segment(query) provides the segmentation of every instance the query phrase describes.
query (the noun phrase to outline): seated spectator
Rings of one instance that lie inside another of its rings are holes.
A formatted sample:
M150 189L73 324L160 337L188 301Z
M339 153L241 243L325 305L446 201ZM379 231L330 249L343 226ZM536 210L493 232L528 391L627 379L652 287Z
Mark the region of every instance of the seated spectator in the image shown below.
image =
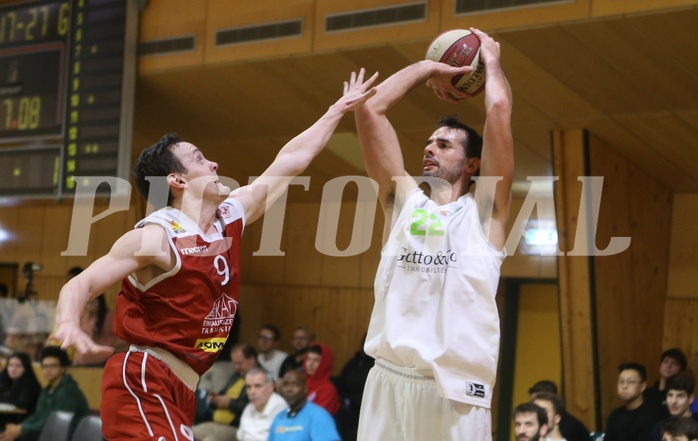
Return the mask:
M272 325L266 325L262 327L258 336L258 360L260 365L277 380L281 366L288 354L282 351L277 348L279 342L280 334L278 328Z
M619 375L617 387L619 397L624 401L625 405L617 408L612 411L607 420L604 441L635 441L647 439L654 423L657 419L654 407L644 400L643 393L646 387L646 368L639 363L624 363L619 366Z
M211 421L201 422L193 426L193 433L198 441L226 441L235 440L242 413L249 401L245 388L245 376L248 371L259 366L257 360L257 352L251 345L243 343L235 346L231 352L231 357L235 371L224 388L218 393L209 390L208 397L208 404L211 409ZM200 413L199 408L196 413Z
M666 402L666 381L671 377L677 374L684 372L687 366L687 359L683 351L677 348L672 348L663 352L660 357L659 374L659 380L655 382L653 386L646 389L643 394L645 399L650 405L654 407L659 418L663 419L668 418L670 414Z
M365 339L365 333L360 348L350 360L345 364L337 381L337 390L339 394L341 407L335 417L339 431L343 441L353 441L357 439L357 434L359 415L366 379L370 370L374 365L375 360L364 352L363 347Z
M548 427L547 415L544 409L531 402L519 404L514 410L513 415L515 428L516 441L539 441L544 440L547 433Z
M565 440L570 441L588 441L590 438L590 432L582 422L567 412L563 406L558 425L560 433ZM547 380L543 380L534 384L528 391L532 399L535 394L543 392L551 393L560 397L557 386L553 381Z
M310 329L306 327L297 327L293 333L292 346L294 350L293 354L288 355L282 364L279 371L279 378L283 378L286 372L290 370L302 370L304 357L310 345L315 339L315 333Z
M270 373L260 368L252 368L245 376L246 383L245 388L250 402L245 408L241 416L239 428L237 432L237 437L238 441L267 441L269 434L271 425L276 415L288 407L285 401L281 396L274 392L274 379Z
M307 388L305 374L295 370L291 370L282 377L281 386L281 394L289 406L289 410L280 412L273 421L270 431L268 441L340 441L333 418L325 409L308 401L307 396Z
M698 441L698 424L692 418L680 417L671 417L665 425L662 432L662 441Z
M38 439L44 426L53 411L63 411L75 413L71 424L70 433L72 433L80 420L90 412L86 398L73 378L67 371L70 361L67 353L56 346L47 346L42 350L40 358L43 375L48 384L42 390L37 403L35 413L19 424L7 424L4 432L0 434L0 441L34 441Z
M698 414L693 413L691 409L691 404L694 399L694 390L695 382L692 377L685 374L678 374L669 378L665 384L666 400L668 409L671 417L690 417L694 419L698 422ZM659 421L655 424L650 434L649 441L661 441L662 437L662 428L670 418L666 418Z
M17 416L6 414L0 414L0 431L4 430L6 424L10 422L17 422L18 418L22 418L32 414L34 412L39 395L41 391L41 386L36 377L28 354L19 352L21 353L13 353L7 360L7 364L4 370L0 374L0 403L13 406L18 409L22 409L27 411L26 415L22 416Z
M333 353L328 347L320 343L313 343L306 353L304 363L304 370L307 377L308 401L324 408L332 415L336 414L340 406L338 394L336 388L330 379L333 367Z
M116 349L126 349L127 344L113 333L114 312L108 309L104 295L101 295L88 302L81 318L81 329L96 343L100 345L110 346ZM73 364L80 366L103 366L111 355L95 353L78 354L74 356Z
M543 392L533 395L532 402L545 410L548 422L548 429L545 437L546 441L566 441L559 430L560 413L562 412L563 407L562 400L557 395L546 392Z

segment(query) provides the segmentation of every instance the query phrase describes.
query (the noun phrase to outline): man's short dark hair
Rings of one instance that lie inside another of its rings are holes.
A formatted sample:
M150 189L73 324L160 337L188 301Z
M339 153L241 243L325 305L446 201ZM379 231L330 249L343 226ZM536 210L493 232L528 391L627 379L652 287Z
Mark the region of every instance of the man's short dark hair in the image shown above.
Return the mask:
M172 151L172 147L182 141L177 134L166 134L155 144L143 150L134 164L133 174L136 186L143 197L148 201L148 197L150 186L150 182L145 179L150 176L157 177L165 177L171 173L187 173L187 169ZM171 205L173 198L168 190L168 199L167 204Z
M557 385L553 381L549 380L541 380L534 384L528 391L529 394L532 395L543 392L550 393L557 395L558 391Z
M646 369L642 364L634 362L626 362L628 363L623 363L618 366L618 372L620 373L625 370L634 370L639 374L641 382L645 382L647 377L647 373Z
M437 127L447 127L462 130L466 132L466 136L464 146L466 157L470 158L475 157L480 158L481 156L483 141L481 136L476 131L466 124L461 121L459 115L446 115L437 121Z
M532 402L536 400L540 400L547 401L551 403L556 415L562 415L564 412L564 405L561 398L557 395L549 392L540 392L534 394L531 399Z
M48 357L54 357L58 359L61 367L67 367L71 365L70 359L66 351L62 350L59 346L50 345L43 348L40 354L40 360L42 363L44 359Z
M688 437L689 440L693 440L698 438L698 423L691 417L672 417L667 420L662 429L662 434L668 434L671 436L679 436L683 435Z
M695 385L694 379L690 376L685 374L680 373L670 377L666 380L665 389L667 391L671 390L682 391L686 392L689 396L693 394Z
M672 348L664 351L661 355L660 360L660 365L664 360L664 359L668 357L676 360L680 364L682 373L686 369L687 365L687 357L681 349L677 348Z
M268 330L271 331L274 337L274 340L278 341L280 338L280 332L278 328L276 326L272 325L265 325L260 329L264 330Z
M531 402L527 402L518 405L514 408L513 413L514 419L518 414L527 413L533 413L537 415L537 419L540 427L548 424L548 420L546 411L541 407Z
M308 350L309 353L313 353L317 354L321 356L323 355L322 347L320 345L314 344L316 345L311 345L309 349Z
M258 353L255 348L251 345L247 343L241 343L234 346L231 353L237 350L241 352L245 359L258 358Z

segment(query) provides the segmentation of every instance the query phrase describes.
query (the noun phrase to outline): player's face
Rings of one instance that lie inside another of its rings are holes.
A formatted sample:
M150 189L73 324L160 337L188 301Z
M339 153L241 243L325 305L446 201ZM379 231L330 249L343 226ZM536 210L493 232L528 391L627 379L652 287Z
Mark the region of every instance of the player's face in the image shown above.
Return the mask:
M671 357L665 357L662 361L660 365L660 374L662 378L666 379L674 375L678 374L681 370L681 364L675 359Z
M520 413L515 416L515 432L517 441L539 441L541 434L541 426L539 425L537 415L531 412L526 412L524 413Z
M667 404L669 411L672 416L691 416L690 409L693 400L693 396L689 396L686 391L676 390L668 390L666 398Z
M642 381L638 372L632 369L627 369L620 373L617 385L618 389L618 394L621 399L627 402L633 401L640 396L645 388L645 383Z
M315 353L309 352L306 357L305 364L305 371L308 376L312 376L317 370L320 364L322 359L321 355Z
M447 127L439 127L432 135L427 142L424 151L423 166L422 175L426 177L435 177L443 179L450 183L454 183L463 176L465 164L465 155L463 143L465 139L465 132L461 130Z
M291 409L296 407L305 401L307 392L305 376L301 372L295 371L289 371L283 377L280 389L281 394Z
M257 409L263 409L272 393L274 389L273 383L266 383L266 376L262 373L255 373L257 374L247 376L245 388L250 401Z
M13 380L17 380L23 375L25 370L24 366L19 358L13 357L8 360L7 370L9 378Z
M220 201L224 200L230 193L230 188L221 183L217 173L218 167L217 163L206 159L201 151L197 147L190 143L184 142L180 142L173 147L173 152L187 170L186 174L181 177L186 180L187 186L185 195L188 194L192 197L198 199L212 199Z

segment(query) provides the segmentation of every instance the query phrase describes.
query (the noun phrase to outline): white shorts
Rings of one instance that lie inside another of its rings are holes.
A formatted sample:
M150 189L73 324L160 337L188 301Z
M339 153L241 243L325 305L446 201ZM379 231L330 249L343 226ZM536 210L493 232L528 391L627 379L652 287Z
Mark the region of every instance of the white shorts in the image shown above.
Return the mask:
M492 441L491 414L489 409L442 398L439 394L434 378L421 375L412 370L397 366L379 358L368 375L362 401L358 432L358 441Z

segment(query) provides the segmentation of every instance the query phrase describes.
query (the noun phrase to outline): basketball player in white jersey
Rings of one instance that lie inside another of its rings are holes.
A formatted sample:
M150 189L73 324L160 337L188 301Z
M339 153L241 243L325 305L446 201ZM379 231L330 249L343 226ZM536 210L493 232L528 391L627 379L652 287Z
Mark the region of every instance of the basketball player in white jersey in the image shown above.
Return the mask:
M375 281L375 302L364 350L377 360L367 380L359 424L359 440L439 440L478 441L491 440L491 420L490 409L499 349L499 319L495 299L504 252L506 221L509 213L513 168L513 140L511 128L512 94L500 62L500 45L485 33L472 29L481 41L481 60L485 65L486 79L484 95L486 118L482 137L454 117L442 118L440 126L426 141L423 153L423 178L407 176L397 135L386 114L411 91L426 82L440 99L453 102L470 97L451 86L452 76L472 72L470 67L454 68L442 63L422 60L399 71L377 86L377 92L355 115L364 162L369 176L379 183L379 198L390 227ZM428 181L430 197L419 187L417 181ZM471 179L479 174L476 189L470 190Z

